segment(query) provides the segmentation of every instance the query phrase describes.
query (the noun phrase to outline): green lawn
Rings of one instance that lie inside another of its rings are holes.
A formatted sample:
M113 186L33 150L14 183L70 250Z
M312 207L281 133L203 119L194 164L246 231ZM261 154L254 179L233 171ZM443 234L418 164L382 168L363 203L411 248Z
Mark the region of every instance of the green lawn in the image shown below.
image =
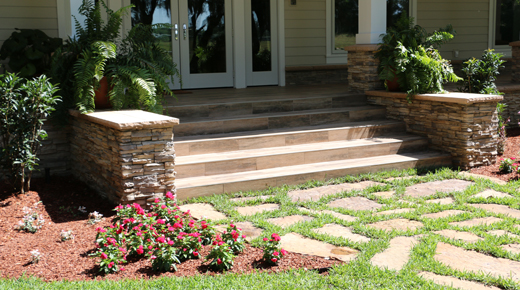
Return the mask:
M520 236L520 229L513 226L519 221L508 216L488 212L468 206L467 203L494 203L508 205L513 208L520 208L520 193L516 190L520 182L499 185L488 180L463 177L451 169L443 169L435 172L419 172L412 170L385 172L330 180L327 184L368 180L385 183L385 186L374 186L361 191L342 192L332 196L328 196L314 202L294 203L287 195L288 191L298 188L308 188L325 185L323 182L309 182L300 186L275 188L259 192L248 192L199 198L186 203L203 202L210 203L218 210L226 214L230 218L217 223L233 221L250 221L258 227L265 229L263 235L252 241L252 245L259 245L262 238L276 232L282 235L292 232L340 246L355 248L360 251L356 259L350 263L334 267L327 275L321 275L316 272L303 269L274 274L257 274L239 275L225 274L213 277L171 278L153 278L149 280L100 281L92 282L61 282L43 283L36 278L7 279L0 280L0 289L182 289L186 288L197 289L453 289L435 284L418 276L418 272L427 271L442 275L452 276L506 289L520 289L520 284L505 278L497 278L480 273L461 272L448 267L433 259L437 242L443 242L467 249L520 262L520 256L504 251L499 245L520 243L520 239L506 236L496 237L485 233L490 230L501 229ZM390 239L399 236L414 236L421 235L420 242L412 249L411 258L401 271L385 270L372 265L369 260L377 253L381 252L388 247ZM403 195L406 187L418 183L453 178L476 181L463 192L438 193L428 198L411 198ZM330 209L326 204L335 199L350 196L361 196L374 199L385 206L377 211L401 208L416 208L412 212L380 216L374 215L367 211L356 211L339 208ZM372 238L369 243L357 243L345 239L314 233L311 229L320 227L330 222L350 227L354 232ZM386 232L366 226L371 223L394 218L404 218L422 222L424 226L416 230ZM285 229L269 223L265 219L290 215L305 214L315 217L312 221L295 224ZM444 229L455 229L476 234L484 240L473 243L453 240L431 232ZM280 210L260 213L248 217L239 215L234 207L256 205L263 203L276 203L280 205ZM449 222L467 220L472 218L494 216L504 220L488 226L484 225L468 228L448 225ZM317 210L328 209L359 218L354 222L347 222L328 214L311 214L300 209L302 207ZM423 214L452 209L468 211L460 215L437 219L423 218ZM513 198L476 198L471 196L488 188L510 194ZM450 196L455 199L455 203L445 205L425 203L426 199L440 198ZM260 198L244 202L233 202L228 198L239 196L259 196L270 195L264 202ZM389 198L376 198L373 192L395 190L396 194ZM407 176L416 176L410 179L387 181L388 177Z

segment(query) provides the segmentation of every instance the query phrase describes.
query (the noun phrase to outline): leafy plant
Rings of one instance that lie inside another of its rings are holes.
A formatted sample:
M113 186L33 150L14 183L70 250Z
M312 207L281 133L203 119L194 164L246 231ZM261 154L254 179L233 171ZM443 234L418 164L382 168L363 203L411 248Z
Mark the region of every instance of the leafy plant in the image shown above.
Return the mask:
M442 58L437 50L441 45L452 39L455 33L451 25L447 25L445 29L440 29L431 33L427 33L425 29L420 26L413 24L413 18L408 18L403 14L396 23L396 24L388 29L386 34L382 35L382 41L379 49L375 55L380 61L378 69L379 73L379 78L386 83L396 78L400 88L404 90L408 93L409 97L414 94L437 92L443 92L443 83L447 81L457 81L460 79L454 74L450 63Z
M128 13L132 5L124 7L116 11L109 9L104 1L84 0L78 12L86 18L84 27L75 19L76 37L68 40L65 46L56 52L53 61L52 76L63 84L70 84L72 88L63 93L66 97L74 96L73 101L67 101L63 111L72 105L84 113L93 111L95 107L94 101L95 91L99 88L101 80L106 77L109 84L109 97L114 109L131 108L142 108L153 112L162 113L162 95L174 95L169 87L169 82L173 82L173 75L180 75L169 52L159 46L157 41L152 33L154 29L165 25L135 25L124 38L120 34L123 16ZM103 21L102 14L107 16L107 22Z
M278 234L274 232L271 236L271 239L266 238L262 239L267 243L264 247L264 252L263 257L265 261L271 264L275 265L279 263L279 261L288 253L283 249L281 248L280 244L280 240L281 240Z
M241 229L237 228L233 223L230 223L226 230L224 231L222 235L222 239L224 243L228 244L230 248L234 254L237 254L244 251L245 247L245 235L243 235Z
M24 215L23 219L14 227L18 230L32 233L35 233L42 228L45 222L45 221L42 215L41 215L29 208L25 207L23 210L24 211Z
M513 158L501 158L500 160L500 164L499 168L500 172L505 173L511 173L514 169L516 172L516 167L518 166L515 166L516 158L512 157Z
M72 230L67 230L69 231L62 230L60 233L60 238L62 242L64 242L68 240L72 240L74 239L74 235Z
M30 189L31 174L38 162L37 152L41 141L47 138L47 133L42 129L43 123L59 101L60 97L55 95L57 87L51 84L47 77L43 75L32 80L27 80L11 73L7 73L0 76L0 164L4 169L8 171L12 178L19 181L21 193Z
M62 38L51 38L42 31L37 29L16 29L7 40L5 40L0 49L0 61L9 58L8 65L11 70L18 73L22 77L27 78L42 74L48 70L50 63L51 55L56 49L62 45Z
M217 239L214 243L214 246L211 251L206 258L206 262L207 261L211 260L209 267L217 271L222 271L231 269L233 265L233 260L235 256L230 246L222 241Z
M40 260L42 255L41 254L39 251L39 250L36 249L30 252L31 256L31 263L34 264L38 263Z

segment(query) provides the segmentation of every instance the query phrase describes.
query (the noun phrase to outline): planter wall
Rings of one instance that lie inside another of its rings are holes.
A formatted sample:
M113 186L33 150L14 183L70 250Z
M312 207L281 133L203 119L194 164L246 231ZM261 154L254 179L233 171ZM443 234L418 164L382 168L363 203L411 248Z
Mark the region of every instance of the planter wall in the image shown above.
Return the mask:
M451 153L454 165L465 170L470 168L494 163L497 155L498 121L496 109L496 104L504 98L502 96L459 93L415 95L411 103L406 100L406 93L392 93L384 91L366 91L369 103L386 106L388 118L402 120L406 123L408 132L428 137L430 148Z

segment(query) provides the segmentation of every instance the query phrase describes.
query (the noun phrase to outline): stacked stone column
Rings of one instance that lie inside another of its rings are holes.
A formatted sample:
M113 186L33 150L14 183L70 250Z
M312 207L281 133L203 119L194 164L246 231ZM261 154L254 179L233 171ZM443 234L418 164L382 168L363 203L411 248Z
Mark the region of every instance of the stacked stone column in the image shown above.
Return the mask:
M173 126L179 123L178 119L137 110L127 111L97 112L85 115L73 112L71 147L72 173L97 191L104 197L116 204L124 204L136 202L144 206L152 200L163 195L169 191L175 193L175 174L174 167L175 153L173 145Z
M384 88L383 82L379 79L377 70L379 64L379 60L373 57L379 48L379 45L375 44L359 44L345 47L345 50L348 51L348 82L350 87L354 90L364 91Z
M515 41L517 42L512 42L508 45L510 45L512 49L512 60L511 58L512 66L512 82L520 82L520 41Z

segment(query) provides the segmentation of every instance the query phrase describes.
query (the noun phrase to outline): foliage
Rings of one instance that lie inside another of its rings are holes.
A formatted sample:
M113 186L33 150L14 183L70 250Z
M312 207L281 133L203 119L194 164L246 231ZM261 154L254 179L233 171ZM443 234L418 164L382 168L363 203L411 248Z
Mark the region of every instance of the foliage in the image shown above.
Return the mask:
M103 217L103 214L101 214L96 211L89 213L88 219L87 223L91 225L95 224L101 221Z
M169 52L159 46L157 39L153 36L152 30L165 25L135 25L124 38L120 34L123 16L128 13L132 5L124 7L116 11L109 9L104 1L84 0L78 12L86 18L83 26L75 19L76 36L68 40L65 46L58 50L53 59L51 71L53 78L72 87L64 87L63 95L69 98L65 103L62 112L71 107L75 107L83 113L92 112L95 106L94 101L95 91L99 88L101 79L105 76L109 83L109 97L114 109L133 108L141 108L153 112L162 113L162 98L164 94L173 95L169 87L174 75L179 75L177 68ZM106 15L106 22L101 18L102 14Z
M236 254L243 252L245 248L245 235L243 235L241 229L237 228L233 223L230 223L226 230L224 231L222 235L222 239L224 243L228 244L233 253Z
M281 248L280 243L280 238L278 234L274 233L271 235L271 239L265 238L263 239L266 243L264 247L264 252L263 257L266 262L275 265L279 263L279 261L288 253L283 249Z
M413 18L408 18L404 13L395 24L387 30L386 34L382 35L382 41L379 49L375 55L380 61L378 69L380 79L385 81L393 80L396 76L399 86L407 92L409 96L414 94L436 92L443 92L443 83L447 81L457 81L460 79L454 74L450 63L442 58L437 50L441 45L452 39L455 33L451 25L447 25L445 29L440 29L431 33L427 33L425 29L418 25L413 25Z
M41 254L37 249L30 252L31 256L31 263L34 264L38 263L40 260L41 258Z
M211 260L209 265L211 269L218 271L222 271L231 269L233 265L233 259L235 256L230 246L222 241L218 235L215 241L214 240L214 245L211 251L206 258L206 261Z
M167 271L176 270L176 264L186 260L200 258L199 252L202 248L203 237L212 240L213 236L208 236L216 231L207 220L195 221L189 213L182 213L177 206L173 194L167 193L165 198L156 198L148 213L137 204L115 207L117 214L111 226L106 228L97 227L96 244L98 248L97 252L93 255L102 258L99 264L101 272L108 273L116 272L121 270L120 265L126 262L127 254L139 257L147 257L151 260L152 268L158 271Z
M63 243L64 242L68 240L73 240L75 236L74 235L72 230L67 230L69 231L62 230L60 233L60 239Z
M501 158L500 160L500 164L499 168L500 172L505 173L510 173L517 170L516 169L518 164L516 162L516 158L512 157L510 158Z
M37 152L41 141L47 138L47 133L42 129L43 123L47 117L53 110L60 97L55 95L57 87L51 84L47 77L43 75L32 80L27 80L11 73L7 73L0 76L0 164L11 176L14 181L18 180L21 192L23 192L30 189L31 174L38 162Z
M24 211L24 215L23 219L14 227L18 230L32 233L35 233L42 228L45 222L45 221L42 215L41 215L29 208L25 207L23 210Z
M459 87L459 91L471 93L490 94L502 94L497 90L495 82L501 68L503 70L505 61L500 59L504 56L499 53L494 53L494 49L488 49L484 51L481 59L472 58L464 62L462 70L463 72L463 78L462 87Z
M11 70L18 73L22 77L26 78L40 75L44 73L50 64L51 55L57 48L61 46L62 42L61 38L51 38L42 31L37 29L16 29L7 40L5 40L0 49L0 61L9 58L8 65Z

